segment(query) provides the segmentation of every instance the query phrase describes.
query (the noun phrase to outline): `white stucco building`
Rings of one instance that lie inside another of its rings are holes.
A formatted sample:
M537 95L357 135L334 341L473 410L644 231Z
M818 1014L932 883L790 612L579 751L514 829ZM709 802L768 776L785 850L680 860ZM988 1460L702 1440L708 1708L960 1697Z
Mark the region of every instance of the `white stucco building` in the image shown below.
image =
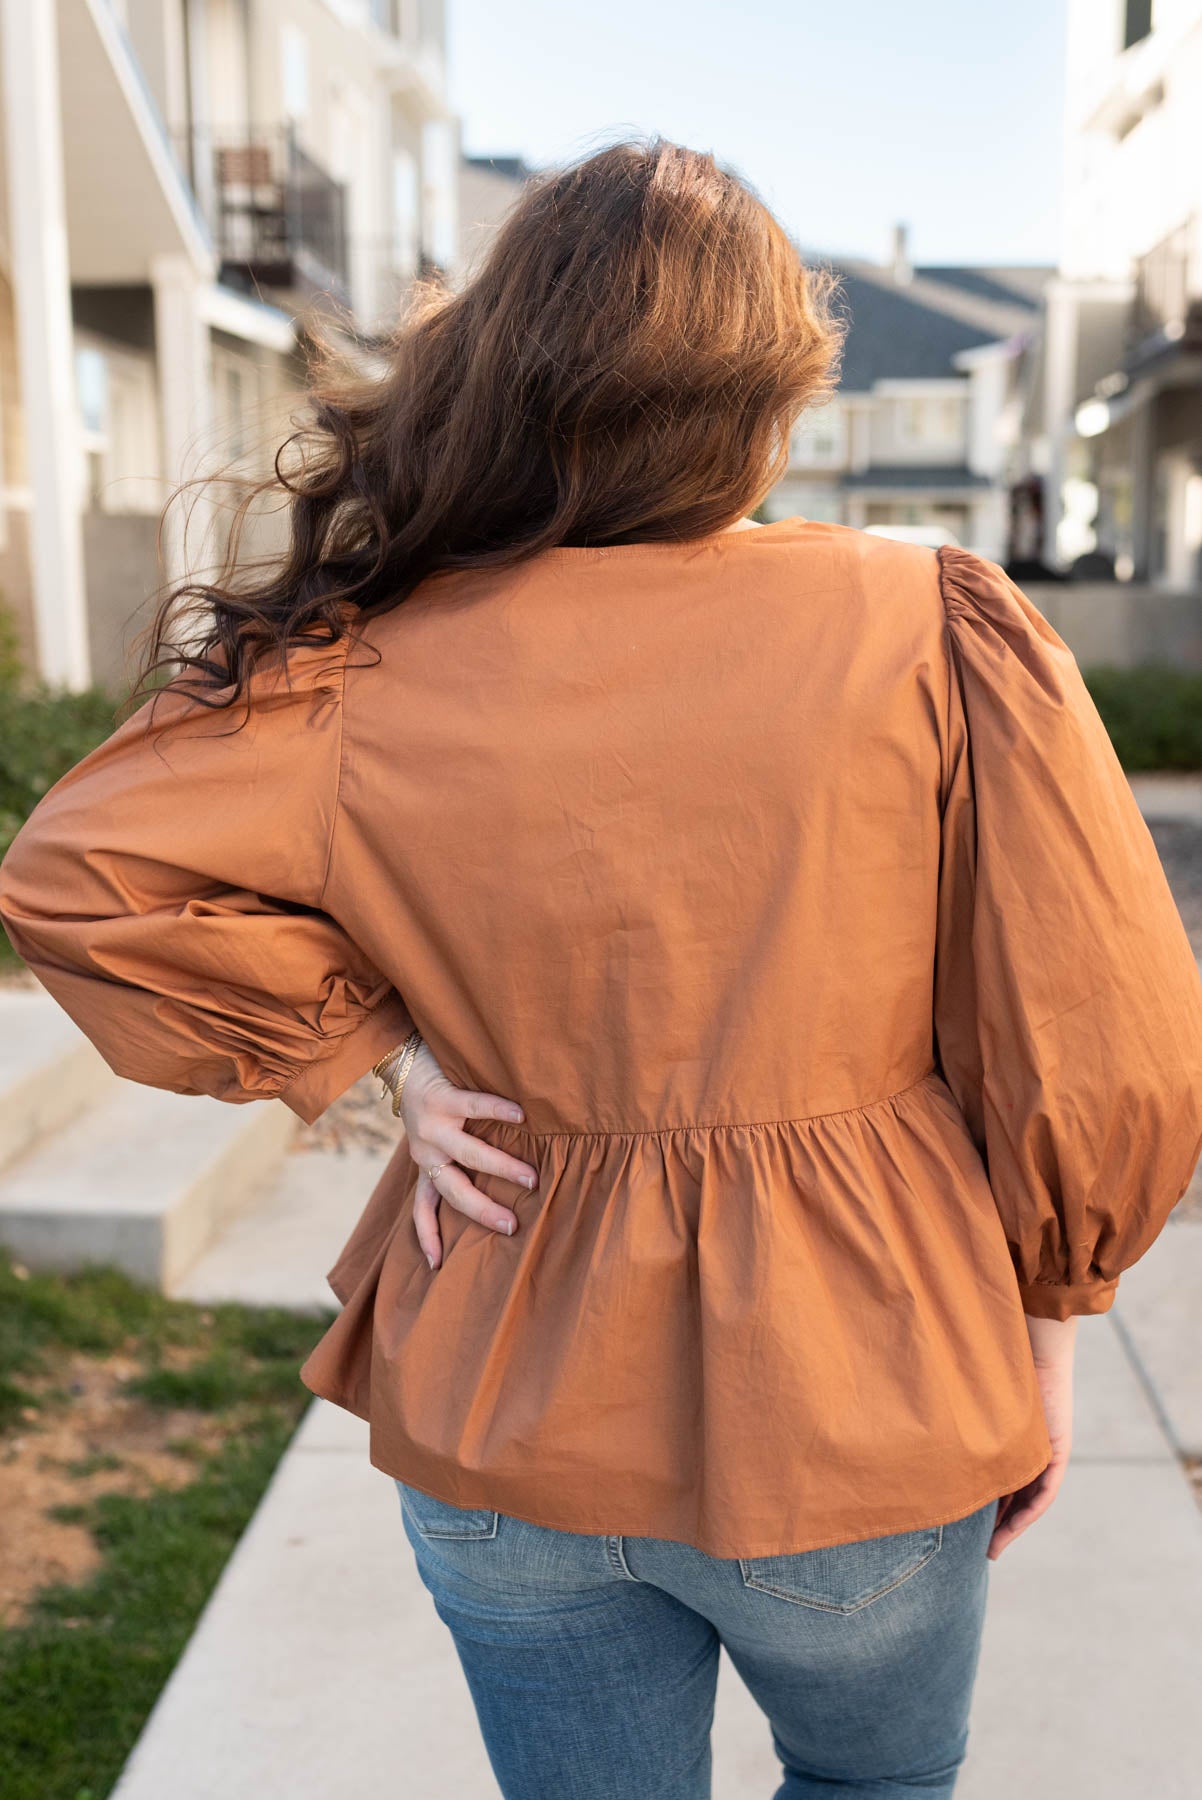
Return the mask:
M1090 553L1125 577L1181 589L1202 580L1202 0L1069 0L1064 166L1064 238L1060 273L1048 290L1046 328L1038 363L1032 371L1026 431L1031 476L1042 486L1044 557L1062 567Z
M158 578L155 541L160 507L174 484L202 466L255 456L300 390L303 339L316 314L340 317L340 330L369 338L394 317L403 291L423 265L451 266L456 255L456 128L445 98L443 0L0 0L0 596L15 618L29 665L54 683L121 682L124 647ZM168 574L178 574L185 556L177 521L165 540Z

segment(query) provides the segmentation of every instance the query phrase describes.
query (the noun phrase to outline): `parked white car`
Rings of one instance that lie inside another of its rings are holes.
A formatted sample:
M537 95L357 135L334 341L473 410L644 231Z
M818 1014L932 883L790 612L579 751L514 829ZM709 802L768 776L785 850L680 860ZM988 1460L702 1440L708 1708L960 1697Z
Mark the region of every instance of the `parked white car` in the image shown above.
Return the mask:
M961 547L955 534L937 525L874 524L865 528L869 534L920 545L934 549L944 546Z

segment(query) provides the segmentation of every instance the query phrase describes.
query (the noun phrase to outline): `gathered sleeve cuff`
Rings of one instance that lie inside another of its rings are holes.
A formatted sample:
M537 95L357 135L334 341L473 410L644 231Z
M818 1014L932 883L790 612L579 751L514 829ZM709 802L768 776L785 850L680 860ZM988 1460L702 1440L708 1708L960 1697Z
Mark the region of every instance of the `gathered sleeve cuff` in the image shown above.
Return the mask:
M147 703L47 793L22 828L0 866L0 917L17 951L120 1076L151 1085L238 1103L277 1096L309 1123L413 1027L390 973L376 968L323 902L337 819L343 731L342 691L347 641L329 644L294 646L287 661L255 670L248 699L229 708L206 706L172 686Z
M1108 1310L1121 1272L1145 1252L1188 1185L1202 1149L1202 986L1196 961L1152 839L1074 658L1048 622L997 566L963 550L938 553L947 624L949 687L935 994L935 1032L940 1063L986 1164L1026 1311L1058 1319Z
M347 1034L333 1040L329 1053L307 1065L281 1087L278 1097L306 1123L313 1123L335 1099L394 1048L405 1040L413 1030L413 1021L399 995L392 991Z

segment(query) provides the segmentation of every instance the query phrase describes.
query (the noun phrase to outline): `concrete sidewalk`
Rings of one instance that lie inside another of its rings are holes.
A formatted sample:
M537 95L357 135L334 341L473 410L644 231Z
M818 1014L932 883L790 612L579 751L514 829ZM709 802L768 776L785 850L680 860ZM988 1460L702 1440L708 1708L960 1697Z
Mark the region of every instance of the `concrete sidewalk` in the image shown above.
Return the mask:
M1202 1521L1169 1439L1202 1435L1198 1380L1202 1223L1172 1224L1144 1263L1124 1279L1121 1311L1082 1323L1076 1452L1063 1495L1048 1517L997 1564L962 1799L1196 1800L1202 1789L1195 1719L1202 1683ZM392 1484L367 1464L364 1427L321 1403L309 1414L220 1583L116 1790L116 1800L322 1800L352 1794L403 1800L487 1800L496 1793L452 1645L416 1575ZM291 1157L284 1179L241 1227L241 1241L197 1265L189 1286L197 1298L252 1297L255 1267L272 1272L263 1299L316 1301L314 1267L325 1267L365 1192L371 1158ZM768 1800L780 1778L766 1724L729 1665L723 1665L715 1730L715 1800ZM1164 1389L1151 1385L1139 1340L1144 1338Z

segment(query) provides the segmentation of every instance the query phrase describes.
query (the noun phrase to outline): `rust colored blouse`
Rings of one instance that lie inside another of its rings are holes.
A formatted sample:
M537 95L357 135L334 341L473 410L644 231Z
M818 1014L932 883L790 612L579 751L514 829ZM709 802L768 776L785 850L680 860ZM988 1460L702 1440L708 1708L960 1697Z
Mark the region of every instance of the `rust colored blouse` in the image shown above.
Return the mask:
M258 672L245 728L174 693L136 714L43 799L3 863L0 910L17 949L122 1076L237 1102L277 1095L309 1122L416 1023L453 1081L520 1099L527 1124L474 1126L541 1170L535 1194L481 1177L520 1217L508 1239L443 1208L444 1263L432 1274L411 1229L412 1165L398 1148L331 1277L345 1306L304 1369L310 1388L370 1420L373 1462L438 1497L576 1531L673 1537L720 1556L784 1553L952 1520L1034 1477L1049 1453L1022 1314L1101 1313L1186 1186L1202 1146L1202 994L1197 967L1148 832L1069 650L996 565L796 519L683 544L551 550L515 570L437 577L363 633L373 650L338 641Z

